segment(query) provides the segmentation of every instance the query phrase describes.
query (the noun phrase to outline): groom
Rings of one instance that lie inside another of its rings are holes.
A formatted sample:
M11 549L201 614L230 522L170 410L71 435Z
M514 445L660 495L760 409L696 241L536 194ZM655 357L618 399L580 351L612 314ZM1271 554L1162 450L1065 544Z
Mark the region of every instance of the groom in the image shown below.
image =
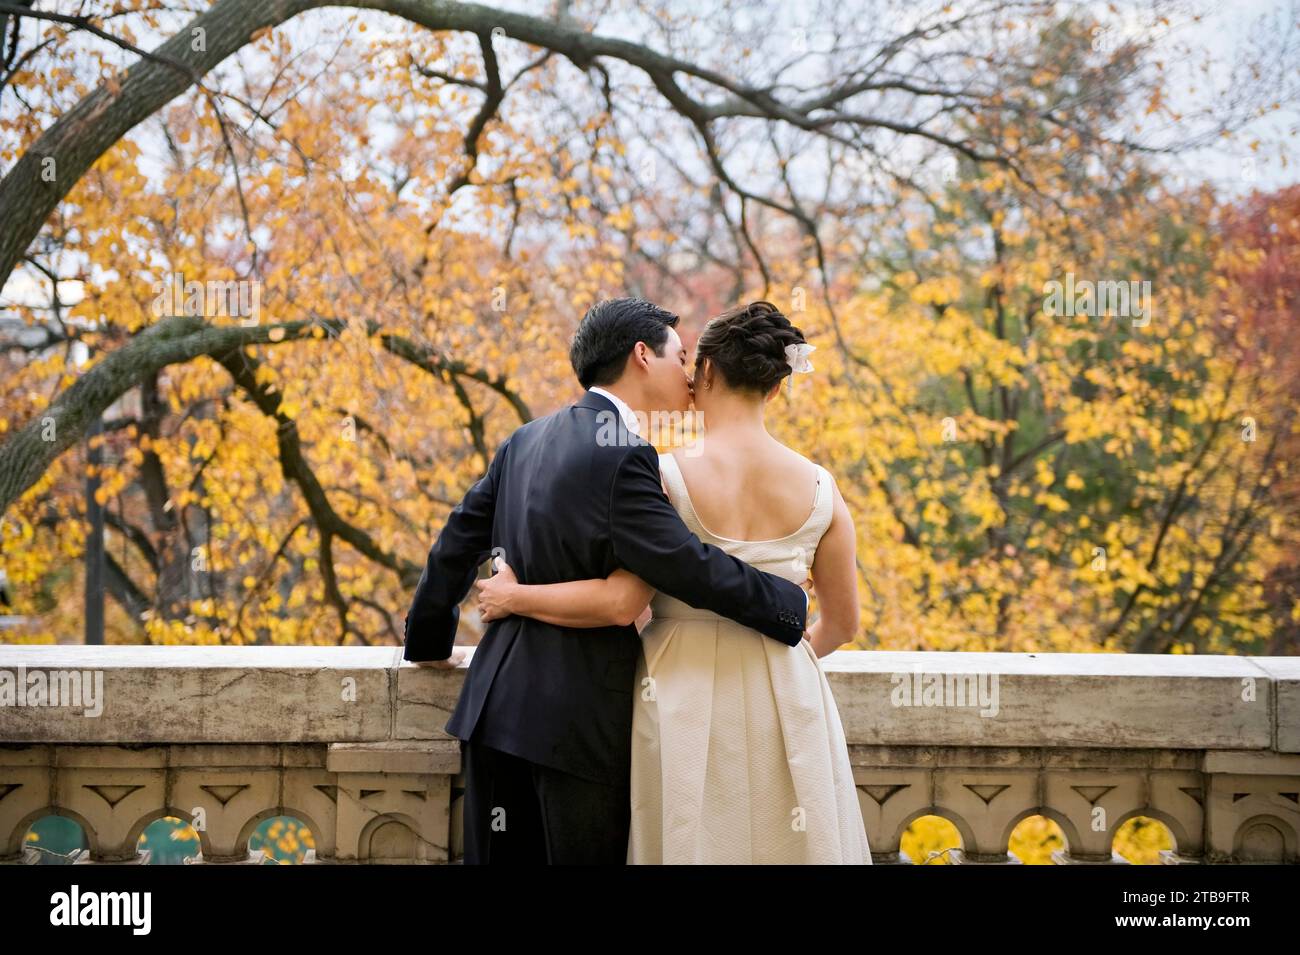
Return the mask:
M714 611L792 647L803 638L808 596L797 584L762 572L700 540L688 529L663 493L656 450L639 435L634 411L686 411L691 400L686 355L674 327L679 317L640 298L600 301L585 314L571 346L570 361L586 393L577 403L521 426L501 444L487 472L454 508L430 553L406 620L405 660L451 669L464 655L453 647L461 604L488 555L500 554L524 584L606 577L620 566L689 605ZM570 630L516 615L493 621L479 644L446 731L460 739L466 785L464 816L465 863L625 864L630 821L630 753L634 682L640 643L635 625Z

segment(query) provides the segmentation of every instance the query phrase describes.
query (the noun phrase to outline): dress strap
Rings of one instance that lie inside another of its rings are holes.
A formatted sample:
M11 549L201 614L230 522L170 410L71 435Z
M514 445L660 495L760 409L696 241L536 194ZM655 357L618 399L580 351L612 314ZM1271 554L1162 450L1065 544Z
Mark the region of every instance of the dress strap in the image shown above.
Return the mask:
M659 465L663 482L669 491L670 497L675 495L677 482L680 478L680 473L671 454L666 452L658 454Z
M809 524L815 529L818 540L828 528L833 517L834 506L833 483L833 478L829 471L820 465L815 464L818 480L813 510L816 517Z
M701 524L695 510L678 463L672 453L662 453L660 457L661 474L668 491L670 501L690 530L703 540L713 540L713 536Z

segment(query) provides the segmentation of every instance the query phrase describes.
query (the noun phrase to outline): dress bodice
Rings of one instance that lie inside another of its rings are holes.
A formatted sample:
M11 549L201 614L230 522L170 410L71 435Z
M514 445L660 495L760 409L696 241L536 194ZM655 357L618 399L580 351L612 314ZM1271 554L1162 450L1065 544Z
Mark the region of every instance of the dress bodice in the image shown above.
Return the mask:
M818 543L830 524L833 512L833 498L830 473L816 464L817 484L813 505L807 518L798 529L783 537L766 540L740 540L722 537L711 532L702 524L695 510L677 462L671 454L660 454L660 469L670 501L687 526L704 542L715 546L758 569L800 584L809 576ZM657 618L717 618L713 612L692 607L666 594L656 593L651 603L653 616Z

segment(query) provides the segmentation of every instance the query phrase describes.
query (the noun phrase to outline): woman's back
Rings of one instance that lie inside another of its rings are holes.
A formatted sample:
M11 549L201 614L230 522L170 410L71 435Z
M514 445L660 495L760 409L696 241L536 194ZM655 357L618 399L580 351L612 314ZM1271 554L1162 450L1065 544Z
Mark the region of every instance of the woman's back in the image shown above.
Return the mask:
M705 438L692 451L678 451L673 457L685 484L690 490L690 502L701 524L720 540L745 541L779 541L804 528L825 480L820 467L765 434L757 441L748 436L730 434L715 439Z
M782 447L790 459L782 462L755 456L734 466L715 467L720 457L707 454L691 459L691 477L687 479L681 455L661 455L661 471L670 501L688 526L700 538L759 569L801 584L807 579L817 545L833 518L833 499L830 473ZM700 611L684 611L685 605L660 593L653 603L655 617L704 614ZM761 511L765 520L752 519Z

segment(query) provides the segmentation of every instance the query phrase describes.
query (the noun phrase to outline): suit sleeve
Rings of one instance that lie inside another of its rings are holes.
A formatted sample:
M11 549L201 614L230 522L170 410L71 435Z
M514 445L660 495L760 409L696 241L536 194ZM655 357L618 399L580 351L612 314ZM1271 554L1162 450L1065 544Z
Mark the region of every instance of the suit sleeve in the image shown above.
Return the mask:
M711 610L793 647L800 643L806 625L807 595L799 585L759 570L716 547L703 543L686 525L663 493L657 455L647 445L628 452L616 473L611 489L610 514L610 535L617 561L653 587L694 607Z
M449 516L440 534L430 550L410 608L405 619L405 642L404 659L411 661L444 660L450 657L460 617L460 603L465 599L477 576L478 569L490 554L497 485L509 441L508 437L499 447L486 474L472 486Z

